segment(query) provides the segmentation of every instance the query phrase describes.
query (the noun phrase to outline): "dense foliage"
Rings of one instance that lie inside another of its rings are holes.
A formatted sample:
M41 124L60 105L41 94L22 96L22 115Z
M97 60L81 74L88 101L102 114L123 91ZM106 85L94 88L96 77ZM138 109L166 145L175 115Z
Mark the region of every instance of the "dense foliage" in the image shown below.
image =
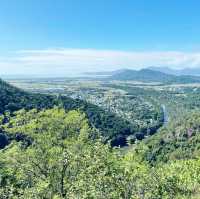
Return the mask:
M191 198L196 199L200 197L200 159L169 162L168 164L161 164L152 168L142 158L143 150L139 149L130 151L124 155L102 143L97 131L89 127L88 121L84 115L77 111L71 111L66 113L64 109L56 108L50 110L38 111L34 109L30 111L21 110L10 117L8 123L1 125L1 129L12 135L19 133L26 135L32 141L30 145L20 141L20 142L13 141L8 147L0 151L0 198L12 199L19 198L30 199L35 198L39 199L86 198L91 198L100 199L104 198L113 199L123 198L144 199L168 199ZM91 139L95 132L96 138Z
M172 122L167 126L163 128L155 135L148 139L144 142L145 146L145 158L152 163L155 164L155 162L166 162L171 160L182 159L194 159L199 157L200 153L200 116L200 112L192 112L187 114L182 118L178 120Z
M199 102L200 90L198 85L179 86L175 85L150 85L140 84L136 86L129 82L100 82L100 88L96 85L91 87L70 83L68 87L75 86L69 91L73 96L79 89L78 96L84 96L101 107L92 104L81 99L74 99L61 95L31 94L10 86L4 82L0 82L2 99L0 102L2 106L0 120L0 147L4 148L0 152L0 198L7 199L24 198L59 199L66 198L129 199L200 199L200 148L199 143L200 123ZM123 148L112 148L109 144L105 144L105 140L110 140L112 145L127 144L126 136L131 146ZM169 116L169 122L163 123L164 119L164 106Z

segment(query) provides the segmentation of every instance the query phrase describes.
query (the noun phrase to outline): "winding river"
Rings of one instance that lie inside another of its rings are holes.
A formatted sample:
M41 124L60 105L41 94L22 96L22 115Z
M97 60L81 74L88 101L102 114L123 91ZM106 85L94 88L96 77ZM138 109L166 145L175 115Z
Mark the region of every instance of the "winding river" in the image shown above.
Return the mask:
M166 106L165 105L161 105L163 112L164 115L163 118L164 116L163 125L166 125L169 121L168 112L167 114Z

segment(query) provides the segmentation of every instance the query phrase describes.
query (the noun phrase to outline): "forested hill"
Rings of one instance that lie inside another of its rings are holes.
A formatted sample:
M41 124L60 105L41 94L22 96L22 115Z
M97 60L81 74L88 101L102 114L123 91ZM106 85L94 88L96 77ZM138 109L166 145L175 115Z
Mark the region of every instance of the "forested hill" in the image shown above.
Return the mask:
M146 160L153 164L163 162L167 162L176 160L187 159L195 159L199 157L200 153L200 114L198 111L190 112L181 118L177 120L170 122L168 126L163 128L156 134L144 141L144 156Z
M158 71L156 71L148 69L143 69L138 71L134 70L123 70L109 77L112 80L126 80L135 81L148 82L152 82L169 83L195 83L200 82L200 78L195 76L178 76L170 74L168 74Z
M120 135L126 136L135 133L135 127L128 122L118 117L114 114L109 112L104 111L104 110L97 106L78 99L76 100L72 99L68 97L59 96L59 97L51 95L37 94L29 93L10 85L4 81L0 80L0 113L4 113L6 111L13 112L18 110L23 109L29 110L35 108L40 110L43 109L51 108L55 106L63 106L67 110L79 109L81 111L85 113L89 120L91 125L97 128L101 133L106 140L110 140L108 139L114 140Z
M28 93L20 89L10 85L9 84L2 80L0 80L0 113L4 113L6 111L10 111L11 113L18 110L23 108L26 109L30 109L35 108L39 109L46 108L50 108L54 105L56 105L55 97L51 96L44 95L38 94L37 95L35 94Z
M158 133L148 137L142 141L122 150L117 150L104 143L99 137L94 137L97 131L89 126L92 124L104 132L108 132L110 134L101 134L109 138L114 138L123 133L125 134L134 133L128 123L115 116L115 115L104 111L98 107L80 100L74 100L70 98L45 95L30 94L1 81L0 84L0 97L1 113L5 112L5 114L0 116L0 145L3 138L5 142L5 133L11 138L8 146L0 150L0 198L13 199L21 198L23 199L40 198L53 199L78 198L113 199L117 198L172 199L200 199L200 148L199 144L200 140L200 116L199 111L188 114L185 118L171 122L166 126L160 129ZM65 110L76 109L80 110L66 111ZM60 107L50 108L55 105ZM19 109L22 109L16 112L12 112Z

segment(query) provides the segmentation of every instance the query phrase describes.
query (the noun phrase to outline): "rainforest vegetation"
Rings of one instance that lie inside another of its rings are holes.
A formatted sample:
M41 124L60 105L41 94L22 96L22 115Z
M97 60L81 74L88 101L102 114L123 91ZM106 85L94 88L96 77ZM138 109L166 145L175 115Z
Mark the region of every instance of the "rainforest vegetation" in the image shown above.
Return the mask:
M153 87L135 87L128 85L109 84L107 88L121 89L125 91L124 96L118 98L125 100L124 109L124 114L122 114L122 104L114 104L103 106L93 105L90 100L71 98L72 93L66 96L62 93L44 94L32 93L16 88L1 80L0 99L1 106L0 127L0 199L26 199L39 198L43 199L88 198L101 199L106 198L115 199L173 199L196 199L200 198L200 142L200 118L199 105L194 99L198 98L199 89L189 88L180 88L175 90L171 87L161 90L160 85ZM128 115L129 107L129 102L138 112L134 117L143 122L141 125L149 124L143 130L133 118L122 118ZM164 103L169 115L169 120L165 125L163 121L163 113L161 108ZM117 144L113 145L113 139L123 141L129 146L119 148ZM155 129L152 134L150 129L155 123ZM146 118L141 117L145 110L147 114ZM142 100L140 110L137 101ZM109 104L108 98L102 100ZM118 111L112 111L114 105ZM179 114L179 118L171 119ZM139 137L143 131L145 136ZM111 98L115 98L113 92Z

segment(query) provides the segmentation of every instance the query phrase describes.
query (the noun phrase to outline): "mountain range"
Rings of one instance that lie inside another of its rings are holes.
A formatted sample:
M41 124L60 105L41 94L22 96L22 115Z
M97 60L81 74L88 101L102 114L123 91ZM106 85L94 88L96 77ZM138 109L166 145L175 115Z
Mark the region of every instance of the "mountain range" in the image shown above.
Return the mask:
M96 77L105 79L110 80L132 81L149 82L170 83L200 83L200 69L196 68L187 68L180 70L172 69L168 67L149 67L140 70L124 69L114 71L110 71L87 73L84 75L88 75L91 77Z
M177 75L187 75L196 76L200 76L200 68L189 68L177 69L173 69L169 67L159 67L151 66L153 67L148 67L148 69L161 72L168 74Z
M119 80L132 81L151 82L170 83L200 83L200 77L188 75L177 75L169 74L162 72L150 69L142 69L138 71L134 70L125 69L120 72L114 74L109 77L110 80Z

